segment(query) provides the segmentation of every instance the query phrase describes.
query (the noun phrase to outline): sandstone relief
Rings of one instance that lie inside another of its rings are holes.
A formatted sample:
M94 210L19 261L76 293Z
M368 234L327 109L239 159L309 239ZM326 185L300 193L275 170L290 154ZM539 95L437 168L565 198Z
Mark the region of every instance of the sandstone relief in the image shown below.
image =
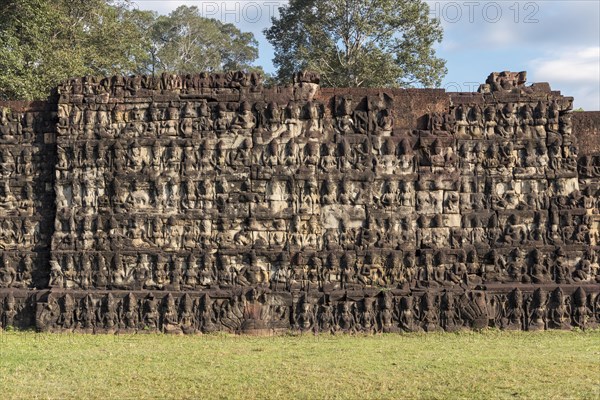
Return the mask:
M547 84L525 85L525 73L493 73L476 93L449 94L441 90L361 89L320 89L318 75L299 73L290 87L263 88L259 75L240 73L73 79L60 86L47 103L21 111L2 106L0 126L0 326L34 327L43 331L196 333L219 331L260 334L293 330L305 332L384 332L453 330L491 326L522 330L588 328L600 324L599 208L600 154L579 155L578 136L573 130L572 99L550 89Z

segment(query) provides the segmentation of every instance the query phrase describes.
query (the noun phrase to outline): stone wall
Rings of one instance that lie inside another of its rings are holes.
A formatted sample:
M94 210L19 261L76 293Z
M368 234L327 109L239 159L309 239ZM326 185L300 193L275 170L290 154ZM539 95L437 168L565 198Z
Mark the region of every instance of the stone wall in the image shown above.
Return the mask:
M580 156L593 156L600 155L600 111L595 111L591 112L573 112L573 129L577 134L580 150Z
M0 187L0 248L3 277L0 281L1 286L45 288L47 283L47 268L53 220L47 217L54 214L54 194L52 185L54 166L54 147L53 143L54 125L51 112L47 103L35 103L11 102L0 104L0 164L1 168Z
M5 218L22 222L37 224L35 240L21 238L4 250L0 276L3 326L36 326L38 330L98 332L153 330L175 333L223 331L260 334L291 330L331 332L386 332L495 327L510 329L587 328L600 323L600 270L598 260L598 162L589 148L579 156L579 123L571 122L572 99L550 90L547 84L524 85L523 73L492 74L477 93L448 94L444 90L319 88L317 75L299 73L293 86L265 89L255 74L238 74L89 79L76 79L59 86L57 100L3 112L3 161L18 146L24 153L14 167L26 165L26 149L33 148L30 168L14 178L4 172L3 179L20 194L6 197ZM581 139L591 143L595 138L587 133ZM598 127L586 121L585 132ZM14 223L3 231L18 232Z

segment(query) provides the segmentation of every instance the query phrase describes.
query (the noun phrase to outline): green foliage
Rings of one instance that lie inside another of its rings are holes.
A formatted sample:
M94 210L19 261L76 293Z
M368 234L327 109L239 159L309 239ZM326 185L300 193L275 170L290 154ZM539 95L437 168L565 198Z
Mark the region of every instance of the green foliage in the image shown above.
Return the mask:
M147 68L152 72L163 71L185 73L191 73L201 71L208 71L247 70L252 69L251 64L258 56L257 42L252 33L244 33L231 24L224 24L219 21L202 17L197 7L180 6L167 16L159 16L151 24L149 28L152 45L150 52L152 56L152 61Z
M277 77L281 82L300 69L310 69L320 73L323 83L328 86L405 87L420 84L427 86L439 86L446 72L445 61L435 56L433 45L442 40L442 30L438 20L429 19L429 6L423 0L332 0L324 2L316 0L290 0L288 6L280 8L280 18L272 18L273 26L265 30L266 37L275 48L274 64L278 67Z
M501 332L497 331L447 333L367 335L309 335L270 337L250 337L225 335L173 336L152 334L96 335L66 334L0 333L0 391L3 399L51 398L56 399L168 398L285 399L289 398L316 399L334 398L343 399L597 399L600 392L598 373L600 346L600 331Z
M128 1L82 0L77 1L65 0L6 0L0 18L0 96L9 99L30 99L46 97L53 86L72 76L95 75L106 75L114 73L135 71L140 62L147 57L145 35L136 24L133 17L141 12L132 10Z
M200 17L197 7L180 7L168 16L160 16L152 12L135 10L129 0L3 0L0 16L0 99L41 99L46 97L54 86L71 77L90 75L105 76L115 74L127 74L171 72L188 72L253 69L250 65L258 56L257 43L252 34L241 32L232 25Z

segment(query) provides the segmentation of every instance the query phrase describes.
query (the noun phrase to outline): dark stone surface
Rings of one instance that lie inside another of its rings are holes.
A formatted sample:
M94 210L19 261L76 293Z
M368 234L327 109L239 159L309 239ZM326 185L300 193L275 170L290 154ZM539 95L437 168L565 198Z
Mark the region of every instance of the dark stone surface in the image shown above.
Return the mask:
M222 331L250 334L267 334L291 330L325 332L385 332L478 329L487 326L525 330L587 328L600 323L600 272L598 250L600 151L598 113L572 113L572 99L550 90L548 83L525 86L525 73L493 73L477 93L449 93L436 89L320 88L313 73L298 74L293 86L264 89L256 75L241 73L185 76L86 78L65 82L47 102L1 102L0 147L2 174L0 178L0 247L0 325L49 331L114 332L153 331L184 333Z
M585 112L574 112L572 117L573 121L573 129L576 133L578 138L580 149L580 156L588 155L592 156L596 155L600 155L600 111L587 111Z

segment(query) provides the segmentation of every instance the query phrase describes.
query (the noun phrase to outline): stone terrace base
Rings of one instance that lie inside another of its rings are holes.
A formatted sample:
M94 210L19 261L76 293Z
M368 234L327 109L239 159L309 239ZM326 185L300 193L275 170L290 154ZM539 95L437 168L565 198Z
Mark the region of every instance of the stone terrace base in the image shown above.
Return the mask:
M507 330L588 329L600 326L600 297L593 294L600 292L600 285L590 285L585 288L575 285L511 285L500 284L465 289L460 288L434 289L423 288L380 290L374 289L336 290L329 292L275 292L265 287L187 291L60 290L0 290L3 326L22 328L36 327L39 331L97 333L134 333L157 332L176 334L193 334L217 332L238 333L263 336L290 332L357 333L455 331L462 329L478 329L493 327Z
M385 332L478 329L488 326L526 330L589 328L600 323L600 114L572 112L573 99L551 90L548 84L525 85L525 73L492 73L477 93L448 93L439 89L320 88L317 75L301 72L290 86L263 88L258 74L236 73L74 79L59 86L47 103L0 103L0 326L44 331L205 333L220 331L261 335L282 332Z

